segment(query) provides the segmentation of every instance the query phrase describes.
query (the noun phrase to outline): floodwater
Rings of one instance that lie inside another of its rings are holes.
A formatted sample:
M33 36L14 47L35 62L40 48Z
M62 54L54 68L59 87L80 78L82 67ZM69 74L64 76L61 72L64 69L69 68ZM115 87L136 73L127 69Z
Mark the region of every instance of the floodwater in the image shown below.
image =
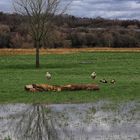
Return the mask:
M85 104L71 104L55 105L33 104L35 105L27 104L16 104L0 105L0 140L135 140L140 140L140 110L139 112L140 103L132 101L132 102L114 104L108 101L99 101L95 103Z

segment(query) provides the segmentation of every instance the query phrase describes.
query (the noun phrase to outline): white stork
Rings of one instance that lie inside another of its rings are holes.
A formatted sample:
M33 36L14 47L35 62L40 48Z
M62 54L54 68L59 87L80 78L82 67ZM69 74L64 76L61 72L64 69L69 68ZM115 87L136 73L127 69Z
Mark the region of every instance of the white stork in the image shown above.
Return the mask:
M96 78L96 72L94 72L91 74L91 78L94 79Z
M45 76L47 80L50 80L51 78L51 74L48 72L47 71Z

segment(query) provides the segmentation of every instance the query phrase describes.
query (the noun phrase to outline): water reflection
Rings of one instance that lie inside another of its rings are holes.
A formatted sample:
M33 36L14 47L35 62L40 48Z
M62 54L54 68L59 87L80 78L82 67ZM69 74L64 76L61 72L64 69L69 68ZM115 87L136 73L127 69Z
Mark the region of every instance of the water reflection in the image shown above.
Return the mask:
M40 104L32 105L19 104L11 105L0 105L0 139L4 139L9 137L13 140L93 140L124 139L128 140L135 139L140 139L140 121L139 103L133 102L118 104L114 104L110 102L101 101L99 102L90 104L66 105L38 105Z
M23 140L27 139L34 140L51 140L58 139L57 132L54 126L55 122L53 119L49 118L48 111L47 107L46 107L42 105L33 105L35 106L30 106L22 116L17 124L15 134L15 136L18 136L18 139Z

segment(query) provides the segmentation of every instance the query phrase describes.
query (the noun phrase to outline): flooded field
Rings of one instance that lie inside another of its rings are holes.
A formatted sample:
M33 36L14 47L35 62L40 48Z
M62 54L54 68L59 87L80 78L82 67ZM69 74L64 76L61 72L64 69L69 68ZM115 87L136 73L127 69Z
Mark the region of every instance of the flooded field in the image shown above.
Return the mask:
M34 105L26 104L16 104L0 105L0 140L132 140L136 140L140 139L140 110L139 112L140 103L135 101L124 103L114 104L108 101L99 101L99 102L88 104L74 104L52 105L42 105L38 104Z

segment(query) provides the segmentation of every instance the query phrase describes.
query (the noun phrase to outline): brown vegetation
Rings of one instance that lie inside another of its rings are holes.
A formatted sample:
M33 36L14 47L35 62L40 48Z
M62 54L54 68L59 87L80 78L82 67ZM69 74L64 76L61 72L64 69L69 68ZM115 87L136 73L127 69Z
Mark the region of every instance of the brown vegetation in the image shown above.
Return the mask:
M60 48L58 49L42 49L40 50L40 54L66 54L80 52L140 52L140 48L77 48L79 49L73 48ZM0 55L22 55L35 54L35 49L0 49Z
M42 43L42 48L88 48L86 47L93 48L101 47L122 48L140 48L140 21L136 20L112 20L100 18L91 19L87 18L79 18L72 16L63 16L57 15L59 16L55 16L51 25L51 32L48 32L45 38ZM21 16L17 14L13 14L11 15L0 13L0 29L2 28L0 36L0 48L33 48L34 41L32 39L28 29L27 22L27 17L25 16ZM2 29L7 30L6 33Z

